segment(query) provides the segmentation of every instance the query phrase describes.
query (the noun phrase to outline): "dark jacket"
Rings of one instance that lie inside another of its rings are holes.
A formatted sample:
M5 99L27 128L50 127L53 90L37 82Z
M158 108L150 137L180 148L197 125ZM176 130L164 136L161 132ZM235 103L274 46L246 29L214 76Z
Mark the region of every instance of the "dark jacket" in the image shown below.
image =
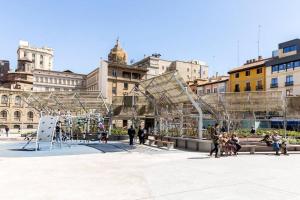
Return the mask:
M135 130L136 129L131 128L129 130L128 128L128 133L129 137L134 137L136 133Z

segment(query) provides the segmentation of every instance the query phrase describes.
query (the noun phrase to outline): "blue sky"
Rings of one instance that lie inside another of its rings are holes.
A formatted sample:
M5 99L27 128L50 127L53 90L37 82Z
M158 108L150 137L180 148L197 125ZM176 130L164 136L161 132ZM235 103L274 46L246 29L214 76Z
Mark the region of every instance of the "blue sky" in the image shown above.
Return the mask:
M54 69L59 70L69 69L79 73L88 73L99 65L99 61L101 57L106 59L109 51L113 46L117 37L119 37L123 48L127 51L129 59L140 60L144 55L150 55L156 52L160 53L164 59L176 60L186 60L197 59L205 61L210 65L210 75L215 73L224 74L230 69L237 66L237 41L239 41L239 64L243 63L248 59L257 57L258 25L261 25L260 42L260 51L262 56L270 58L272 50L276 49L278 43L300 37L300 0L294 0L149 0L61 0L57 1L49 0L28 0L24 1L12 0L0 0L1 9L0 16L1 31L0 36L0 59L9 59L13 68L16 66L16 53L19 40L26 40L37 47L46 45L55 49Z

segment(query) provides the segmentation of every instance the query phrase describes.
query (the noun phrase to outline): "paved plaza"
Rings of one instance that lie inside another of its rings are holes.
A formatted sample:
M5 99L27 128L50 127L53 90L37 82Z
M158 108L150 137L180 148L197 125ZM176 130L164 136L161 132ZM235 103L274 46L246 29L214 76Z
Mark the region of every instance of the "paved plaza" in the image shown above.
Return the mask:
M145 146L130 147L126 144L121 142L113 142L106 144L91 143L87 145L75 145L61 149L55 148L51 151L16 151L24 144L19 141L0 141L0 199L7 200L22 199L29 200L75 200L79 199L130 200L210 199L247 200L260 199L269 200L284 199L295 200L299 199L300 193L298 186L300 174L300 154L292 154L288 156L276 156L269 154L242 154L236 157L208 158L207 153L191 152L176 150L169 151Z

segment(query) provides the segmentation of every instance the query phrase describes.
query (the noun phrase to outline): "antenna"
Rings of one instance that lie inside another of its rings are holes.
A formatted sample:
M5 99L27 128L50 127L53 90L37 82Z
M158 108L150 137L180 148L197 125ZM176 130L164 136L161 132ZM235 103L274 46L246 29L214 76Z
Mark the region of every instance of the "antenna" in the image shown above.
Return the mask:
M258 54L258 58L260 55L260 35L261 25L258 25L258 35L257 46Z
M237 66L239 66L239 55L240 57L239 53L240 54L239 50L240 52L239 47L239 40L237 40Z

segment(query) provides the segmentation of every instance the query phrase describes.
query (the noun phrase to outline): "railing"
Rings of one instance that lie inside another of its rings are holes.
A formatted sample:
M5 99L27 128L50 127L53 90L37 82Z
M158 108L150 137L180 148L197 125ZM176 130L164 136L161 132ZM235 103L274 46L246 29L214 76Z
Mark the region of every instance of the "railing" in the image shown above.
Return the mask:
M263 90L263 86L261 85L257 85L256 87L256 91L260 91Z
M14 117L14 121L20 121L20 117Z
M290 86L294 85L294 82L292 81L288 81L290 82L285 82L285 86Z
M251 87L245 87L245 91L251 91Z
M270 88L278 88L278 83L271 83Z

